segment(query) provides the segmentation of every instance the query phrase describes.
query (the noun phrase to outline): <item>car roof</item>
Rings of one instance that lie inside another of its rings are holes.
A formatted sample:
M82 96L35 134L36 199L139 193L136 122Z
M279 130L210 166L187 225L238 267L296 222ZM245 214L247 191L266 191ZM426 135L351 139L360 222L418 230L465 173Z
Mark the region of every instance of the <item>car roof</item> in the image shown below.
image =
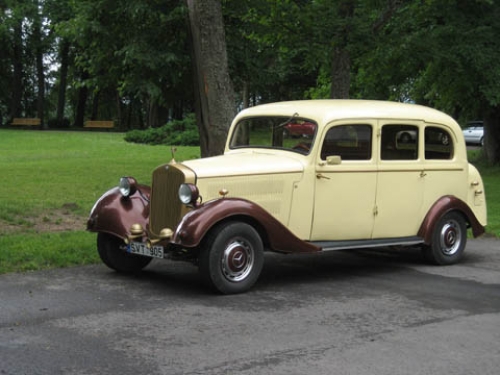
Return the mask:
M310 100L292 101L264 104L249 108L240 112L235 119L236 122L242 118L266 115L283 116L288 116L292 117L295 114L302 118L314 119L319 123L328 123L335 120L344 119L366 119L370 118L419 120L438 123L447 124L454 127L459 128L458 124L451 117L444 113L431 108L415 104L384 101L362 100L326 99L328 100Z

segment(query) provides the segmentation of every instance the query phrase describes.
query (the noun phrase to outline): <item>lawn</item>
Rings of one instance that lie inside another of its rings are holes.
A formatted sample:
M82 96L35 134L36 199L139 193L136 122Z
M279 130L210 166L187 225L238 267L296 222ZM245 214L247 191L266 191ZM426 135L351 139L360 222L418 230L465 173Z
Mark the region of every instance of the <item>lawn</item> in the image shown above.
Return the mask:
M99 262L95 246L95 234L85 232L86 218L94 202L107 190L117 185L120 176L133 175L140 183L150 184L152 170L157 166L169 161L172 157L171 148L166 146L149 146L126 143L121 133L105 132L72 132L17 130L0 130L0 170L3 180L0 194L0 273L34 270ZM500 167L490 167L477 163L485 182L489 221L487 232L496 236L500 236ZM199 157L199 147L177 147L175 159L180 161ZM473 162L478 158L477 152L471 152L470 157Z
M121 133L105 132L72 132L17 130L0 130L0 170L3 180L0 192L0 273L24 270L33 270L71 265L85 264L98 261L95 245L95 234L85 232L86 218L95 201L107 190L117 185L120 176L132 175L141 183L151 184L151 170L172 159L171 148L166 146L149 146L126 143ZM199 157L199 147L178 147L174 157L179 161Z

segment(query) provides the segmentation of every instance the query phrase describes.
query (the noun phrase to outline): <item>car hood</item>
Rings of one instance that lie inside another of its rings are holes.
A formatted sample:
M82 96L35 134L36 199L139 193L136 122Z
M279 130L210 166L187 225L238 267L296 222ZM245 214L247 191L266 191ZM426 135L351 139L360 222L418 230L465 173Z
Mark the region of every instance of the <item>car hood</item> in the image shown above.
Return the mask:
M292 157L279 154L269 154L258 152L247 152L243 153L237 153L186 161L182 164L193 170L198 178L205 178L252 175L294 173L303 172L304 166L302 162Z

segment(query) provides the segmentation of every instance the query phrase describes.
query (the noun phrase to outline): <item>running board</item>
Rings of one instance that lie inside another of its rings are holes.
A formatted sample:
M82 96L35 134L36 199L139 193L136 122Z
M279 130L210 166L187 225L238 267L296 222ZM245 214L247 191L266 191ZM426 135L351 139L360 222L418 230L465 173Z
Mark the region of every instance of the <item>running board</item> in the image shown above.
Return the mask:
M354 240L332 241L314 241L308 242L311 244L321 248L321 252L322 251L345 250L350 249L373 248L389 246L407 246L416 245L424 243L424 239L417 236L412 237L394 238L379 239L369 240Z

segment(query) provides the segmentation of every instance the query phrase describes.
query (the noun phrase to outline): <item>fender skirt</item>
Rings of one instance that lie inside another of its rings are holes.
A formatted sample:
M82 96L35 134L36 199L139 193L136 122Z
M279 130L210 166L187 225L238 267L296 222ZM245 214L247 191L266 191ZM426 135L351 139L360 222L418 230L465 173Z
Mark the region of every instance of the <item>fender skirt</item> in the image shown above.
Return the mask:
M123 197L120 192L118 187L111 189L101 196L92 209L87 222L87 230L93 232L105 232L124 239L129 235L129 229L133 224L140 223L145 228L149 220L149 207L150 187L143 185L139 185L137 191L129 197Z
M423 238L425 244L430 244L432 240L433 231L437 223L441 218L442 216L451 211L457 211L464 215L466 221L471 228L475 238L481 235L485 232L485 228L481 225L468 205L461 200L453 196L444 196L435 202L427 214L418 232L418 236Z
M308 253L321 251L321 248L301 240L265 210L256 204L247 200L234 198L225 198L207 202L186 214L177 228L171 242L180 246L189 248L198 246L209 230L222 221L230 219L247 222L255 226L261 235L265 246L270 250L285 253Z

